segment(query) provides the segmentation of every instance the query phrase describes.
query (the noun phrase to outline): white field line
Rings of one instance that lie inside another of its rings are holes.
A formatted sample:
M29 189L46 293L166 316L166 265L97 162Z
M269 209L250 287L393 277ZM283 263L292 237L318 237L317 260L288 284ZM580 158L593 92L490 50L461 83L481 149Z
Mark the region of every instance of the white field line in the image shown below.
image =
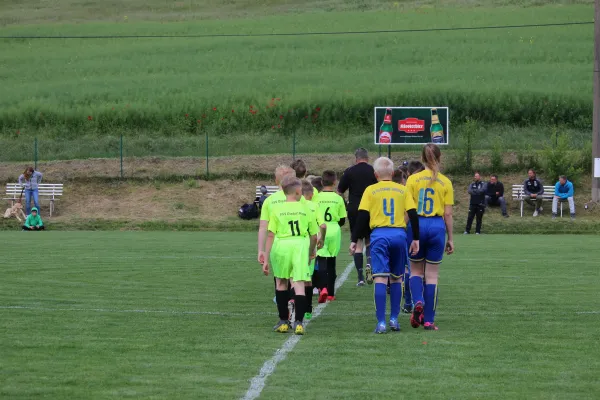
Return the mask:
M250 386L245 394L242 398L244 400L253 400L260 396L265 386L267 379L273 374L278 363L282 361L286 358L287 354L291 352L303 336L291 335L284 343L281 348L276 351L272 358L271 358L265 362L256 376L251 379ZM336 282L335 287L336 291L344 284L352 270L354 269L354 264L352 261L346 268L342 274ZM315 319L318 318L326 307L328 303L321 303L313 310L313 318L305 323L306 326Z

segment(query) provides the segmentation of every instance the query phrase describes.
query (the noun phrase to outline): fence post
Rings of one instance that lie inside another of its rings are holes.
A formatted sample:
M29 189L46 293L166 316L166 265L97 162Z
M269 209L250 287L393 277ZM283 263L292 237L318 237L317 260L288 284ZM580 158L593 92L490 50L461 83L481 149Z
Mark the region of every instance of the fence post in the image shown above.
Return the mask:
M34 167L37 171L38 157L38 141L37 137L35 137L34 142Z
M388 158L391 159L391 145L388 145Z
M122 180L124 176L123 169L123 134L121 134L120 137L120 176Z
M379 157L381 157L382 152L381 145L377 146L379 147Z
M209 138L208 131L206 131L205 134L206 153L206 172L207 180L209 177Z

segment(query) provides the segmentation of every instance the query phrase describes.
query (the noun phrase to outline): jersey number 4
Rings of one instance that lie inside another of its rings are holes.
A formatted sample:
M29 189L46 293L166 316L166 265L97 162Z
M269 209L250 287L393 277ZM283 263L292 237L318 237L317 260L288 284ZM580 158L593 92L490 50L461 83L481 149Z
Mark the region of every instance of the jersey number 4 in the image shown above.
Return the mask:
M292 236L300 236L299 221L297 220L293 221L289 221L288 224L290 225Z
M434 196L435 192L433 188L422 188L419 192L418 208L417 212L420 214L422 213L426 215L432 214L434 209L434 200L432 196Z
M394 199L388 199L384 198L383 201L383 214L388 217L390 217L390 225L394 226L395 222L395 208ZM389 211L388 208L388 203L389 205Z

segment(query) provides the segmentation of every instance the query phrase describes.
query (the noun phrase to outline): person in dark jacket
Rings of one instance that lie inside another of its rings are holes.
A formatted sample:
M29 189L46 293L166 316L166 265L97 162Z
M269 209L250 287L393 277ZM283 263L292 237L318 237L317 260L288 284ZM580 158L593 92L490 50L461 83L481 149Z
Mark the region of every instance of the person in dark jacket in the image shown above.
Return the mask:
M534 217L537 217L541 211L543 211L542 205L544 189L542 182L538 179L534 170L530 169L528 172L528 179L524 181L523 185L524 195L524 201L536 208L533 214Z
M471 229L474 218L476 218L476 234L481 234L482 220L485 209L485 197L487 184L481 181L480 173L475 171L474 177L474 181L469 185L468 192L471 196L470 201L469 211L466 228L464 234L470 234Z
M500 206L501 210L502 216L506 218L508 217L506 206L506 202L504 198L504 188L503 183L498 181L497 175L491 175L490 180L487 184L486 192L485 197L485 206Z

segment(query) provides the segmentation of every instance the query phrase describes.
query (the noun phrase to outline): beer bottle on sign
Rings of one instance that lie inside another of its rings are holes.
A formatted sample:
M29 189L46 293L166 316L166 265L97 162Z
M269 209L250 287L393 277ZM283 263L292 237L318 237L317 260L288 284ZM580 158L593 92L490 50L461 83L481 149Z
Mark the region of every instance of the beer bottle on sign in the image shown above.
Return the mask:
M431 125L430 129L431 139L432 143L444 143L444 133L442 124L440 123L438 114L436 108L431 108Z
M392 140L393 127L392 124L392 108L387 108L385 113L384 120L380 128L379 139L379 144L390 144Z

